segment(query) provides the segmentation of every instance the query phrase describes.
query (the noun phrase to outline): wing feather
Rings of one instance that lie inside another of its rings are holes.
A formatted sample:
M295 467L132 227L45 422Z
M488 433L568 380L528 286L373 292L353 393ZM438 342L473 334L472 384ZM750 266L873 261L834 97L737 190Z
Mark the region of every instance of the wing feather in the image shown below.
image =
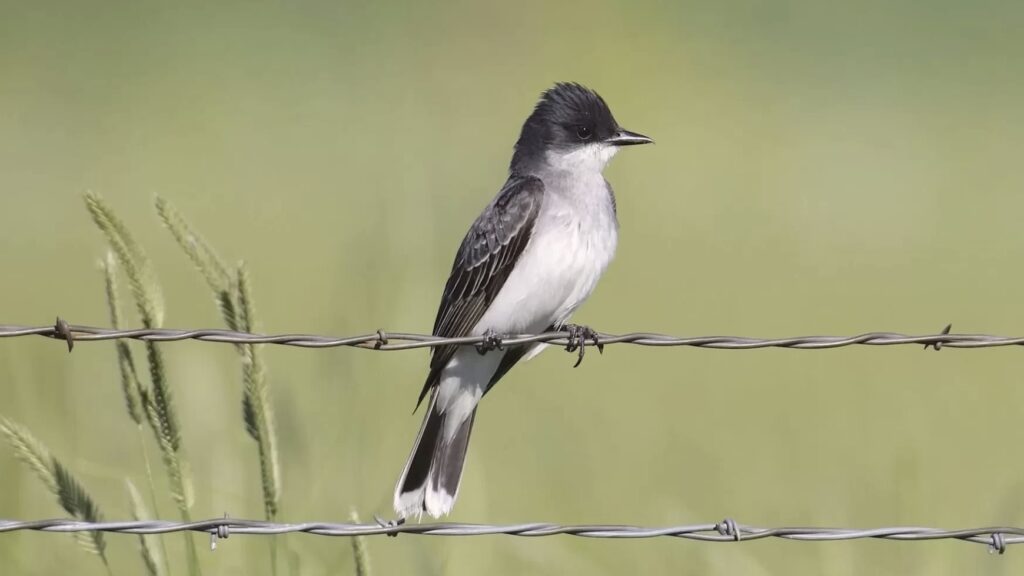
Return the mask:
M511 176L499 193L476 220L463 240L452 267L435 321L433 335L443 337L459 337L469 335L501 289L530 240L542 200L543 184L538 178L530 176ZM437 383L440 373L457 351L458 346L441 346L433 349L430 371L416 406Z

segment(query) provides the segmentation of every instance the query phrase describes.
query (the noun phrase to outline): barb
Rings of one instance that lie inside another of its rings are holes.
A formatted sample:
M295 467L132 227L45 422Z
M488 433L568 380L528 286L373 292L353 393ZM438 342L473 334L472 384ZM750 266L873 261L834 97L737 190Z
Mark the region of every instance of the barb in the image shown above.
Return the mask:
M162 342L188 340L228 343L271 344L309 348L350 347L384 351L393 351L453 345L485 346L494 339L494 335L445 338L424 334L392 332L381 330L366 334L338 337L309 334L285 334L267 335L223 329L114 329L68 324L59 318L55 326L0 325L0 338L42 336L72 343L124 339ZM802 336L782 338L761 338L734 336L706 336L684 337L656 333L638 332L618 335L594 332L592 341L600 346L623 343L655 347L692 347L737 350L768 348L829 349L856 345L879 346L904 345L923 345L934 348L982 348L1024 345L1024 337L1011 337L982 334L949 334L950 326L943 331L935 334L913 335L889 332L873 332L850 336ZM577 341L572 331L554 331L543 333L500 336L502 347L544 342L560 346L569 346Z
M268 535L295 533L341 537L409 534L439 536L463 536L502 535L529 537L564 535L591 538L648 538L673 537L706 542L741 542L770 538L804 541L823 541L877 539L907 541L958 540L986 545L993 552L1003 553L1008 545L1024 543L1024 527L984 527L953 530L923 527L882 527L865 529L824 527L760 527L738 524L729 518L717 523L660 527L648 527L625 525L563 525L551 523L533 523L502 525L456 523L398 524L362 524L311 522L299 523L281 523L225 517L193 522L175 522L162 520L91 522L63 519L21 521L0 519L0 533L20 531L67 532L95 531L126 534L160 534L185 531L204 532L217 539L239 534Z

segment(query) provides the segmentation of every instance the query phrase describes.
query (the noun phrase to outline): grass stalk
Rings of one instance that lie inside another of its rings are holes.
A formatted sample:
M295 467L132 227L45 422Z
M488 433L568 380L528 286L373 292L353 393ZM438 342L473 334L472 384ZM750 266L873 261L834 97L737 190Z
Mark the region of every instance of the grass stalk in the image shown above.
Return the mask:
M353 552L356 576L371 576L370 559L365 536L355 536L350 539ZM360 524L360 519L355 509L351 509L350 518L353 523Z
M140 448L143 458L148 487L150 501L153 512L153 518L159 518L160 516L157 500L156 491L153 479L152 465L150 460L149 453L142 430L141 425L137 429ZM165 538L161 535L155 536L160 547L164 573L171 574L169 558L167 551Z
M207 282L219 311L228 329L252 332L255 328L255 308L248 271L242 262L231 272L218 255L167 201L158 197L155 202L157 212L165 226ZM235 346L241 358L243 387L242 412L247 433L257 444L265 518L272 521L278 517L280 497L280 468L274 417L261 345L239 344ZM277 556L276 539L270 539L271 571L277 574Z
M166 576L168 572L166 562L166 552L162 545L163 540L156 535L148 534L138 534L140 553L149 576ZM125 484L130 498L133 520L147 520L154 517L147 507L141 495L131 480L126 479Z
M28 429L4 417L0 417L0 430L14 450L15 456L30 468L51 493L55 495L61 507L72 517L89 522L102 522L103 516L95 502L81 484L60 461L53 456L49 449L34 437ZM74 532L75 539L83 549L98 556L104 565L109 575L111 571L105 552L105 544L103 533L98 531Z
M144 421L142 397L148 398L148 394L139 378L132 351L127 342L122 340L115 340L115 344L125 403L129 416L135 424L141 453L144 461L146 478L150 500L154 517L159 517L159 509L151 465L143 431ZM121 326L120 300L117 282L117 265L113 251L108 253L105 259L101 261L100 265L104 275L105 290L111 327L118 330ZM158 570L163 574L170 574L170 569L165 540L162 536L153 535L151 539L156 541L160 547L160 555L163 565ZM129 490L134 490L133 483Z
M182 448L178 421L174 406L172 394L167 381L165 365L160 350L154 342L146 342L145 347L150 379L150 387L138 386L139 405L155 436L171 486L172 497L184 522L191 521L189 510L192 498L191 483L188 467ZM149 261L141 247L133 238L125 226L101 197L94 193L86 193L85 203L95 223L107 239L126 277L143 326L150 328L161 327L163 318L163 302L160 289ZM183 534L185 540L190 574L196 576L201 574L195 544L191 533L187 532Z

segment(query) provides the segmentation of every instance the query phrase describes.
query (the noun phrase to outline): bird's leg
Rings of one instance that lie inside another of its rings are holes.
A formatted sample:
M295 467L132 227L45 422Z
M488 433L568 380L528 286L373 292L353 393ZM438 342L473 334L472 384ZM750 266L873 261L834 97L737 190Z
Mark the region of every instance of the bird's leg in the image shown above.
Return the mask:
M588 339L603 355L604 344L600 342L598 333L588 326L573 324L567 324L562 327L568 333L566 351L571 352L578 351L578 358L574 368L579 366L583 360Z
M503 350L503 343L501 335L489 328L483 334L483 341L475 345L479 354L483 355L492 350Z

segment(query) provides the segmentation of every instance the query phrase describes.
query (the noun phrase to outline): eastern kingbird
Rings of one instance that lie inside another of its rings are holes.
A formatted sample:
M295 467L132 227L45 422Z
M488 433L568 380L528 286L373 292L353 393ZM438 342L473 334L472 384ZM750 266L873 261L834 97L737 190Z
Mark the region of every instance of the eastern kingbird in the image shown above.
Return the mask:
M523 126L514 151L506 183L469 229L458 251L436 317L432 334L442 337L535 333L562 328L575 310L586 300L615 254L618 230L615 197L602 171L621 146L651 143L651 138L620 128L604 100L595 92L576 83L560 83L545 92ZM416 406L430 393L426 414L394 493L394 508L401 518L425 512L435 518L450 512L457 496L478 401L518 362L537 355L545 345L537 344L481 353L472 347L444 346L433 349L430 370Z

